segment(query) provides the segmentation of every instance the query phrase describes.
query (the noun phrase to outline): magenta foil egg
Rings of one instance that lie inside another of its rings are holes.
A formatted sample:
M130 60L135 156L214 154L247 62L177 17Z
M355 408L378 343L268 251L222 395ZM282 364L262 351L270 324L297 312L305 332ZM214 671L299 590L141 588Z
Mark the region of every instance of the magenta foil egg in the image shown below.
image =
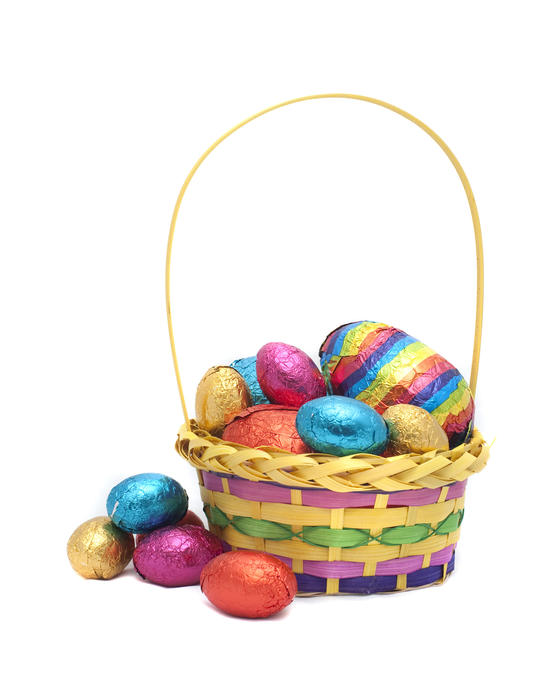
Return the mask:
M263 391L273 404L288 406L299 407L308 401L326 395L326 388L324 379L319 369L310 357L300 349L284 343L275 342L264 345L258 352L256 367L258 381Z
M199 583L201 571L208 562L223 552L222 543L215 535L198 526L189 525L179 526L173 525L156 530L145 536L135 549L133 557L134 566L139 574L150 582L169 587L185 586Z

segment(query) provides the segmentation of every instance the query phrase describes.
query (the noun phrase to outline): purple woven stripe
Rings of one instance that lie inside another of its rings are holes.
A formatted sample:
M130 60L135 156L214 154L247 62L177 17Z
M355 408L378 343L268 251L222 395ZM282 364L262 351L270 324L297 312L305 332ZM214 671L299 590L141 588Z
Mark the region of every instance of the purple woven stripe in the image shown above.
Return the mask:
M368 492L338 493L322 489L302 489L302 504L308 506L330 508L370 507L374 506L377 493L384 493L372 491ZM236 477L227 477L231 494L246 500L290 504L291 500L291 488L262 482L253 482ZM419 506L437 503L442 489L420 489L389 493L388 506ZM211 491L223 492L223 488L220 475L210 472L203 472L204 485ZM463 496L466 486L466 481L453 483L449 488L446 500Z
M376 575L368 577L357 577L341 579L339 583L339 593L367 594L395 591L397 583L397 575ZM443 565L437 565L416 571L407 575L406 587L417 587L436 582L443 577ZM306 574L296 574L298 585L298 592L303 593L324 593L326 589L326 579ZM452 572L454 568L454 555L449 562L447 572Z
M326 578L345 578L362 577L364 564L359 562L348 562L336 561L332 562L322 561L303 561L303 573L317 577ZM409 574L422 568L423 556L419 555L390 560L378 563L376 569L376 575L388 575ZM447 563L451 560L456 545L450 545L431 555L430 567ZM290 558L274 555L291 567L293 562Z

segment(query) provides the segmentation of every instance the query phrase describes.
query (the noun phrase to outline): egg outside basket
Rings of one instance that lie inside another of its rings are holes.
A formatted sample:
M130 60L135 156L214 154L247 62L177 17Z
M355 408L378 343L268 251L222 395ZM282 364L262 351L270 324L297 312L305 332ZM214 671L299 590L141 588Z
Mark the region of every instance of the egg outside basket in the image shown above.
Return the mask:
M443 582L455 566L454 556L463 517L466 479L486 466L489 448L476 428L469 441L450 450L385 458L367 453L341 457L325 454L294 454L267 447L255 449L223 441L198 427L188 416L179 371L171 317L170 294L170 263L176 220L187 187L203 161L225 139L246 124L263 115L284 106L313 99L340 98L359 100L381 106L413 122L434 139L452 162L466 192L474 228L477 259L477 302L470 389L475 394L481 339L483 302L483 260L480 224L473 193L461 165L445 143L429 127L405 111L373 98L349 94L321 94L292 99L264 110L248 118L224 134L196 162L181 189L172 218L168 242L166 268L166 293L168 324L175 371L185 419L175 449L197 469L202 499L211 530L233 549L263 550L285 561L297 575L299 595L359 593L364 594L404 590Z

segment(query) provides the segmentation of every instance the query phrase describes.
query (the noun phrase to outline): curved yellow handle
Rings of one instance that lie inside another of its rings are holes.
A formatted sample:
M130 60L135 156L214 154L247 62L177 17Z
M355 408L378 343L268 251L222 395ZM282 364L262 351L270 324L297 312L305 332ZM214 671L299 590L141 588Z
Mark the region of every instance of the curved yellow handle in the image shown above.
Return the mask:
M187 426L189 422L178 364L171 316L170 293L170 270L172 246L178 213L187 188L199 167L215 148L231 135L245 125L263 115L285 106L310 100L330 98L340 98L357 100L371 103L382 107L402 116L415 124L428 134L442 149L453 165L461 181L469 203L475 237L477 265L477 288L475 329L470 381L471 392L475 395L479 364L483 313L483 251L480 221L473 193L463 168L453 153L446 144L431 128L409 113L391 104L371 97L341 93L327 93L300 97L285 101L265 109L244 120L225 133L208 148L197 161L188 175L179 193L173 213L168 239L166 263L166 302L168 326L173 360L182 408Z

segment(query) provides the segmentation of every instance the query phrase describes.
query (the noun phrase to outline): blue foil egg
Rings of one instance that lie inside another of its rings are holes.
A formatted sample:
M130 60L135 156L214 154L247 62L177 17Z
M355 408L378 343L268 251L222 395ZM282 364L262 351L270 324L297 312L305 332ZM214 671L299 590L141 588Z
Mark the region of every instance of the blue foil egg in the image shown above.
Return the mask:
M300 407L296 419L296 428L303 441L315 451L340 456L361 453L381 454L384 450L388 440L388 431L385 421L377 412L366 404L353 398L333 395L311 400Z
M232 362L230 366L238 372L243 378L248 388L251 397L252 405L269 404L270 402L262 390L257 378L256 365L256 356L239 359Z
M188 508L188 497L185 491L177 481L165 475L156 473L145 473L132 476L119 483L110 491L107 501L107 512L115 525L128 532L135 533L146 533L158 528L178 522L185 514Z

